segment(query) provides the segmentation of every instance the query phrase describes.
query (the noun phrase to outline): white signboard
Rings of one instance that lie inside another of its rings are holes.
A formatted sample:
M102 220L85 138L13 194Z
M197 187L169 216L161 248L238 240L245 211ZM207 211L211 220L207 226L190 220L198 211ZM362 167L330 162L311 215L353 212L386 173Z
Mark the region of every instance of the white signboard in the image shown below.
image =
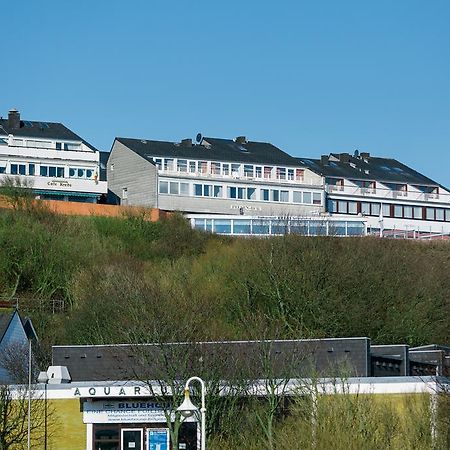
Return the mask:
M161 422L165 424L166 420L163 409L169 406L150 400L146 401L133 399L125 399L122 401L113 400L109 402L106 398L104 401L92 401L84 402L83 407L83 423L136 423L143 422L150 423L154 422L158 423Z

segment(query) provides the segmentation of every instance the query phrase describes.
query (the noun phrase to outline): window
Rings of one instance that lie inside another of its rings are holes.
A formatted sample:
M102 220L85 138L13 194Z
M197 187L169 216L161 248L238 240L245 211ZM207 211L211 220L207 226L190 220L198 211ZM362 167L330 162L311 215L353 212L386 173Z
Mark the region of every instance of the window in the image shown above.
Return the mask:
M48 167L46 166L40 166L40 176L48 177L46 176L48 176Z
M79 178L83 178L85 173L85 170L80 168L78 169L77 170L77 175Z
M296 169L296 180L299 181L303 181L304 175L304 170L302 169Z
M277 179L284 180L286 179L286 168L281 168L279 167L276 169Z
M262 178L262 167L260 166L256 166L255 169L255 177L258 178Z
M10 171L12 175L17 175L18 173L18 164L11 164L10 167Z
M21 175L25 175L26 173L26 166L23 164L19 164L19 174Z
M238 190L238 198L240 199L244 199L245 195L244 196L245 192L245 188L239 187Z
M191 173L195 173L196 171L196 161L189 161L189 172Z
M91 177L92 179L93 174L93 170L89 169L87 169L86 172L86 178L90 179Z
M60 178L63 178L64 176L64 168L62 167L57 167L57 172L56 176Z
M294 169L288 169L288 173L287 171L288 176L288 180L294 180Z
M215 185L214 188L214 197L222 197L222 190L223 192L222 186L218 185Z
M335 200L328 200L328 212L334 213L338 212L337 201Z
M321 197L321 193L313 193L313 204L316 205L321 205L322 201Z
M269 190L267 189L261 189L261 200L265 201L269 201Z
M183 173L187 172L187 160L179 159L177 161L177 171L179 172L183 172Z
M61 150L62 148L62 143L60 142L56 142L56 148L57 150Z
M446 210L445 211L445 220L446 222L450 222L450 210L448 209Z
M413 210L412 206L404 206L403 209L404 218L413 218Z
M28 166L28 172L30 176L34 176L35 174L35 165L34 163L30 163Z
M202 185L200 184L194 184L194 195L197 196L202 196L203 190Z
M166 181L160 181L159 184L159 190L160 194L168 194L168 182Z
M211 190L212 186L210 185L204 185L203 188L203 195L206 197L210 197L211 195Z
M382 207L382 213L383 217L391 217L391 205L389 204L383 204Z
M434 220L434 209L432 208L426 208L426 219L429 220Z
M338 212L341 213L347 213L347 202L345 201L338 201L338 205L337 203L338 208Z
M289 202L289 192L284 190L283 190L281 191L280 192L280 201L283 202Z
M180 195L189 195L189 183L185 183L181 182L180 185Z
M302 192L300 191L293 191L293 202L296 203L302 203Z
M437 208L436 211L435 216L436 214L436 220L439 221L444 221L444 210L439 208Z
M227 190L228 198L237 198L237 188L235 187L230 186Z
M279 190L272 190L270 191L271 195L271 201L278 202L280 200L279 195Z
M124 200L128 198L128 190L125 186L125 188L123 188L122 193L122 199L124 199Z
M161 170L163 166L162 159L163 158L154 158L155 165L159 171L160 170Z
M311 193L309 192L303 192L303 203L307 204L311 204L312 202L311 197L312 199Z
M271 166L264 166L264 178L268 179L271 178L272 168Z
M169 182L169 193L173 195L178 195L179 193L179 183L177 182Z
M56 167L51 167L50 165L49 170L49 177L56 177ZM79 169L78 171L78 175L79 174L82 169Z
M371 206L371 215L375 216L379 216L380 214L380 204L378 203L372 203Z
M357 214L357 202L349 201L348 204L348 213L351 214Z
M5 174L6 172L6 165L0 165L0 174Z
M76 173L76 169L74 168L69 168L69 177L75 177Z
M247 188L247 199L250 200L255 200L256 198L256 189L254 188Z
M64 143L64 150L67 150L76 151L81 149L81 145L80 144L70 143Z
M206 174L207 172L207 161L199 161L198 164L198 168L201 173Z
M414 207L413 209L414 219L423 219L423 211L422 207Z
M216 162L212 162L211 165L211 174L213 174L220 175L221 171L221 167L220 163Z
M173 171L173 167L174 162L173 159L169 158L165 158L164 161L164 171Z
M222 174L225 175L229 175L230 165L227 163L223 163L222 166Z
M253 177L253 165L244 165L244 176L247 177Z
M240 172L240 164L231 164L231 170L232 176L238 176Z
M361 213L367 215L371 215L371 212L370 203L362 202L361 205Z
M403 217L403 207L400 205L394 205L394 217L401 218Z

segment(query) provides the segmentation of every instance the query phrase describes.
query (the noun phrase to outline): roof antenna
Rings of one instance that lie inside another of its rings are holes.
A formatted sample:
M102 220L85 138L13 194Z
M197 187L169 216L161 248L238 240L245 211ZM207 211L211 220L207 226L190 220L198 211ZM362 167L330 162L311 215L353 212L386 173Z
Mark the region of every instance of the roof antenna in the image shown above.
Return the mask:
M203 137L201 133L198 133L196 137L196 140L197 144L201 145L200 144L202 143L203 139Z

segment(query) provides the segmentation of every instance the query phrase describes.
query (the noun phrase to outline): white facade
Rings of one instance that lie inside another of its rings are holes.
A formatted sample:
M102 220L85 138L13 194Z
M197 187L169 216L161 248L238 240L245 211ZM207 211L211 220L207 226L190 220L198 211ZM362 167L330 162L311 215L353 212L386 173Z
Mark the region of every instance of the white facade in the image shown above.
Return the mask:
M98 196L107 192L107 182L99 180L100 168L100 152L92 148L80 139L58 139L58 132L61 128L69 134L74 134L60 124L53 124L30 122L21 122L25 127L5 130L6 123L0 126L0 183L4 183L8 179L19 180L21 185L31 188L35 195L39 198L45 198L96 202ZM55 138L46 137L52 134L54 125L60 127L55 132ZM37 136L43 130L42 137L27 136L34 130Z

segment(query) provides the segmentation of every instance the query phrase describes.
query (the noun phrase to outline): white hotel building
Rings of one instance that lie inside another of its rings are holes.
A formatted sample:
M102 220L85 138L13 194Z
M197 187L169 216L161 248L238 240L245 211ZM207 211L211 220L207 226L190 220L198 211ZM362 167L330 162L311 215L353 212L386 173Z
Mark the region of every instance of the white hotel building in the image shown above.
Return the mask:
M0 119L0 184L8 179L19 179L21 184L29 187L37 198L74 201L96 203L100 196L107 194L107 182L100 179L100 152L87 142L60 123L56 123L21 120L19 112L15 110L10 110L7 119Z
M235 139L202 138L199 134L196 145L190 139L174 142L121 138L115 138L107 166L108 187L118 204L139 205L171 211L180 211L188 215L194 227L225 234L262 235L294 232L310 235L361 235L369 233L378 235L407 237L442 236L450 234L450 191L416 171L393 159L372 157L369 153L331 154L317 159L295 158L269 143L251 142L242 136Z

